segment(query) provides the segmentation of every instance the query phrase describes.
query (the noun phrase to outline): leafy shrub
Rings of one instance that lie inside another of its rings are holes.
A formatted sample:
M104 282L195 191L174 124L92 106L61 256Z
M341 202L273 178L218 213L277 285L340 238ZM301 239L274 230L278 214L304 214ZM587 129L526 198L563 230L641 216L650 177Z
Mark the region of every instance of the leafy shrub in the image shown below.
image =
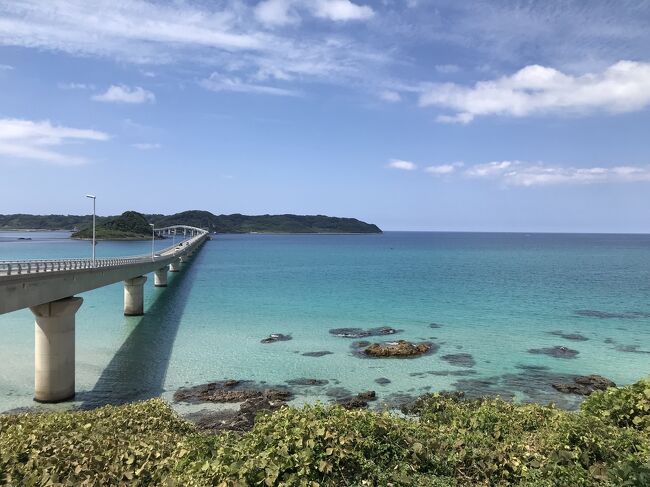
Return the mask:
M636 384L589 397L580 412L565 412L550 406L518 405L495 399L466 401L454 396L426 395L407 411L408 417L362 410L349 411L337 406L317 405L285 409L259 416L253 431L243 434L226 433L216 436L204 435L179 417L160 399L118 407L107 407L88 412L0 416L0 485L104 485L261 486L423 486L431 487L472 486L563 487L650 486L650 431L648 427L648 379Z
M69 485L117 485L127 483L131 485L143 485L158 482L170 467L170 457L182 439L194 431L193 426L179 418L164 401L156 399L118 407L109 406L87 412L7 415L0 415L0 485L46 485L59 483Z
M271 485L360 485L387 485L391 483L402 485L419 485L422 481L422 474L432 468L433 457L428 453L427 436L417 422L363 410L349 411L339 407L327 407L316 405L299 409L285 408L273 414L260 417L252 431L242 436L230 434L208 439L198 438L187 451L187 459L179 464L180 482L185 485L208 485L221 482L223 486ZM429 482L421 485L454 486L453 479L438 479L436 484Z
M598 417L607 422L619 427L629 427L641 430L650 430L650 377L633 384L618 388L610 388L604 391L597 392L588 397L580 408L585 414Z

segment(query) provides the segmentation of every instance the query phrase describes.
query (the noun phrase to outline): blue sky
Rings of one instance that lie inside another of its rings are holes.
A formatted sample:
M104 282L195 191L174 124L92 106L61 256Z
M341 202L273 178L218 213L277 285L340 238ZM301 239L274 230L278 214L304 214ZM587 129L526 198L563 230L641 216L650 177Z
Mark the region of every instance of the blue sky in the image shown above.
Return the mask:
M309 0L149 1L135 0L5 0L0 6L0 213L87 213L91 207L84 194L96 193L99 214L116 214L128 209L160 213L202 208L217 213L287 213L353 216L395 230L558 231L648 232L650 228L650 11L650 1L595 1Z

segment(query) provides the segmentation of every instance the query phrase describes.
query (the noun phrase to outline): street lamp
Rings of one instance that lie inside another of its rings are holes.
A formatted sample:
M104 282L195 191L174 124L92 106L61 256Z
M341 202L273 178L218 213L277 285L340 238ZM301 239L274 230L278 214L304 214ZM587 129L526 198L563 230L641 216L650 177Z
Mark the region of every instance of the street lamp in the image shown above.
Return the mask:
M92 244L92 264L95 268L95 254L96 248L95 250L96 242L96 196L89 194L85 197L93 199L93 221Z
M151 223L149 224L152 228L152 242L151 253L152 261L154 261L154 249L155 231L155 225Z

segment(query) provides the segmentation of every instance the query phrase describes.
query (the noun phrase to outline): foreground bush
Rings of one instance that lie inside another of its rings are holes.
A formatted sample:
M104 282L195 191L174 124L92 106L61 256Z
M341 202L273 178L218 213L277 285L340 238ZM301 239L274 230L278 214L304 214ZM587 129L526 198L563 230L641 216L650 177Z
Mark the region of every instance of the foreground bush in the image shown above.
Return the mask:
M442 487L455 486L650 486L650 383L646 380L633 385L595 394L586 400L580 412L573 413L538 405L517 405L494 399L467 401L454 397L432 395L421 398L404 416L318 405L299 408L284 408L272 414L260 416L253 430L243 435L229 433L216 436L203 435L181 419L160 399L119 407L109 407L90 412L8 416L0 416L0 484L23 485L67 484L72 485L214 485L223 486L274 485L337 486L390 485Z
M191 425L178 417L163 400L156 399L149 401L116 407L108 406L93 411L69 413L28 414L0 416L0 485L49 485L54 484L77 485L144 485L160 482L170 468L173 454L182 440L195 431Z

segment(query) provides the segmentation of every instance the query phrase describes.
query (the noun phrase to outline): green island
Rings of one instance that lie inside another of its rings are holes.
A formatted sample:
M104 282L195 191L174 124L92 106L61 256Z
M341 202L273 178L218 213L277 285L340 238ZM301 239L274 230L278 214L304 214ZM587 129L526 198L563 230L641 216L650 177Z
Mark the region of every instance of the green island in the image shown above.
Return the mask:
M181 224L203 228L213 233L339 233L370 234L382 233L381 229L373 224L366 223L354 218L343 218L318 215L263 215L251 216L239 214L225 215L216 215L208 211L193 210L169 215L154 214L148 215L129 210L119 216L97 217L96 224L97 239L145 239L151 237L150 222L159 227ZM71 238L92 238L92 215L38 215L14 214L12 215L0 215L0 230L38 229L43 230L77 230Z
M579 411L573 412L536 404L516 404L493 398L466 400L454 394L428 394L403 409L403 414L345 409L339 406L310 405L299 408L284 407L272 413L259 413L252 430L242 433L206 434L178 416L163 400L156 399L120 406L109 406L90 411L35 414L0 415L0 483L12 485L98 485L253 486L511 486L542 487L571 486L650 486L650 377L632 385L595 392L583 402Z

